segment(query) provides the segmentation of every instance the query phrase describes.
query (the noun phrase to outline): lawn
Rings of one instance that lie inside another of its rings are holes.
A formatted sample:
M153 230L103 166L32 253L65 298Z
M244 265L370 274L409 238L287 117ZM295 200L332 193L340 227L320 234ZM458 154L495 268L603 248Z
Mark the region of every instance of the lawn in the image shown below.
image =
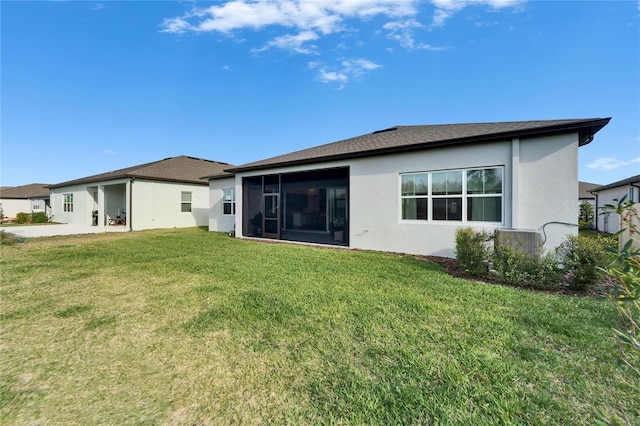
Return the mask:
M608 301L546 294L452 278L435 265L409 256L246 241L197 228L34 239L21 243L5 240L1 250L1 365L0 390L0 424L434 424L591 424L605 413L623 415L630 424L640 422L639 382L616 365L616 346L611 329L617 324L615 311Z

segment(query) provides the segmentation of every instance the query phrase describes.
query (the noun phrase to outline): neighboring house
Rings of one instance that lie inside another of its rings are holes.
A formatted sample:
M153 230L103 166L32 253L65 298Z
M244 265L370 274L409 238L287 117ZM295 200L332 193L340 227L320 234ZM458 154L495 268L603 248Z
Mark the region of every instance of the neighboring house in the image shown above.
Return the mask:
M0 190L0 203L2 206L4 216L8 218L15 218L18 213L48 212L49 205L49 190L47 184L37 183L15 187L2 187Z
M592 206L594 214L594 223L595 221L595 215L597 215L596 206L596 197L590 191L601 185L597 184L579 181L578 186L578 195L579 205L586 201ZM595 223L593 225L595 228Z
M626 196L626 200L636 203L640 202L640 175L635 176L606 185L598 186L590 191L596 196L597 230L603 232L613 234L620 230L620 217L617 213L608 212L602 208L606 205L615 205Z
M217 173L232 166L225 163L184 156L178 156L114 171L65 182L50 186L52 207L54 220L58 222L99 226L123 225L133 230L198 226L206 226L208 222L209 208L208 180L202 177Z
M595 134L609 122L609 118L581 119L392 127L361 136L227 169L225 174L210 175L210 230L228 232L234 228L237 236L338 245L352 248L455 257L455 231L466 226L487 230L511 228L541 234L547 248L555 247L568 235L577 233L578 189L578 148L591 142Z
M590 191L602 185L591 183L579 181L578 199L580 204L584 201L588 201L595 209L595 205L596 197Z

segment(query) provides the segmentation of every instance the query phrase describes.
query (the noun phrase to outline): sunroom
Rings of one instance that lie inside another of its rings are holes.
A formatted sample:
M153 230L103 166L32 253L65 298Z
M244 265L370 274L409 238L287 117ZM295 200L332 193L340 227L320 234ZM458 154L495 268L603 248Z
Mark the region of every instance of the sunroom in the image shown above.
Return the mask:
M242 214L243 235L247 236L291 241L348 246L349 242L348 232L349 216L349 167L298 172L250 176L242 178L243 207Z

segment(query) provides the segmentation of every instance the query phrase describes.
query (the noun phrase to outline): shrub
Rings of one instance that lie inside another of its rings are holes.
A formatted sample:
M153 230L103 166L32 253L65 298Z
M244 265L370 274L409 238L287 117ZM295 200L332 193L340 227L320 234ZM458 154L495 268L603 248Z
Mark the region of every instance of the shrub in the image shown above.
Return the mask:
M506 245L502 245L499 249L495 251L492 257L493 263L493 269L499 280L507 284L546 290L555 288L559 285L561 274L558 263L553 255L548 253L543 256L541 250L532 256L516 248Z
M605 239L597 237L596 238L581 236L569 236L557 249L557 253L562 264L569 287L573 290L579 291L583 291L595 285L603 275L602 268L607 265L607 254L605 250Z
M490 255L487 243L491 238L490 234L485 231L477 231L469 227L464 228L459 228L456 232L456 257L461 267L467 272L476 277L487 275Z
M31 222L34 223L46 223L49 221L45 212L36 212L31 214Z
M17 213L16 216L15 223L22 224L30 223L31 221L31 215L27 213L19 212L21 213Z

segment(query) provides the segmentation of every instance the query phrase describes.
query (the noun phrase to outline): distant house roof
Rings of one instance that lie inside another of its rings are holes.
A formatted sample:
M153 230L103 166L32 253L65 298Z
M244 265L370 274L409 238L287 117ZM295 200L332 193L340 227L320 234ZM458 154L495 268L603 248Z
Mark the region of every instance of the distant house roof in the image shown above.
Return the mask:
M405 126L398 126L351 138L258 161L227 169L231 173L256 170L278 166L306 164L322 161L346 159L462 144L533 137L571 132L579 132L579 146L590 143L594 135L609 122L610 118L595 118L591 119L576 119L506 122Z
M640 174L632 177L608 184L607 185L599 186L591 190L590 192L599 192L603 190L614 188L616 187L629 186L633 184L640 184Z
M596 197L589 191L591 191L601 185L597 184L579 181L579 200L584 200L591 199L595 200Z
M0 190L0 198L5 199L24 199L49 198L49 190L47 184L37 183L30 184L16 187L2 187Z
M72 185L106 181L124 178L133 178L207 185L209 181L202 176L206 176L223 173L223 169L230 168L231 164L185 156L176 156L153 162L130 167L118 170L51 185L50 188L58 188Z

